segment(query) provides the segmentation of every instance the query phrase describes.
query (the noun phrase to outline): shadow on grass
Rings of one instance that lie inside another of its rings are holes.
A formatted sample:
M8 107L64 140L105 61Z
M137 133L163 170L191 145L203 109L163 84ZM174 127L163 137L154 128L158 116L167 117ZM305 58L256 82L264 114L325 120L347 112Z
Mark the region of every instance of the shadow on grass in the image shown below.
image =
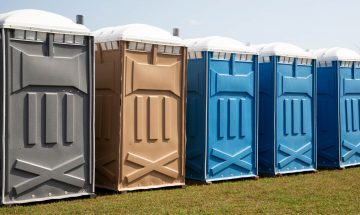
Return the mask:
M108 189L102 188L100 188L96 187L95 190L96 196L104 196L115 195L120 194L120 192Z

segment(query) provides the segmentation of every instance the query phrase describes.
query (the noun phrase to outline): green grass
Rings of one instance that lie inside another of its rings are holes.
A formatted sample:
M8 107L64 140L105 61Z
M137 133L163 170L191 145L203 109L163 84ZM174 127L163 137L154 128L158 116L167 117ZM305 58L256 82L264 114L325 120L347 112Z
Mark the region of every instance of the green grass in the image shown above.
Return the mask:
M213 214L243 214L247 213L288 214L312 214L316 213L325 214L360 214L360 168L350 168L345 170L321 171L317 173L302 174L277 177L260 178L259 180L251 180L231 181L206 185L195 185L182 189L164 189L126 193L128 194L103 193L92 199L87 198L66 200L48 203L43 203L21 206L4 206L0 208L0 214L43 214L47 213L56 214L78 214L82 213L93 214Z

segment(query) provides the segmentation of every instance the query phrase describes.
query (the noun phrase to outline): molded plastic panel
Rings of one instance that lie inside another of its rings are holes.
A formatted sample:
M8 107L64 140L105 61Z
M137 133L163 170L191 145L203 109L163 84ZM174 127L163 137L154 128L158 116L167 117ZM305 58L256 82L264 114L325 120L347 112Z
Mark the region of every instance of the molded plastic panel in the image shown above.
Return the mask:
M187 115L186 126L187 130L186 157L186 178L197 180L205 180L205 136L206 135L205 131L206 127L205 124L207 115L206 114L206 87L205 89L206 81L206 57L199 59L192 59L188 61L188 66L189 70L187 76Z
M276 156L276 172L284 173L311 170L316 169L315 147L314 120L314 103L315 99L314 78L314 66L296 65L296 59L294 64L277 64L276 81Z
M318 106L317 113L317 118L318 154L317 152L318 164L319 166L334 167L338 167L340 164L339 146L339 142L338 103L338 79L336 66L331 67L321 67L317 69Z
M314 171L316 168L316 148L315 115L316 87L315 82L316 78L315 73L314 62L310 65L297 65L297 59L292 63L278 63L279 57L271 56L270 62L260 64L260 98L259 141L259 172L265 174L280 174L307 171Z
M103 187L113 187L115 182L118 180L118 164L119 158L118 152L119 148L118 143L120 140L119 129L120 131L120 89L121 85L117 83L120 82L120 62L119 60L120 56L117 49L116 51L108 51L100 55L100 52L96 52L96 80L95 121L96 153L96 166L95 170L96 172L96 186Z
M185 70L184 65L186 59L184 55L161 54L157 52L156 47L150 52L125 50L126 41L120 41L120 50L96 52L99 58L96 62L97 74L96 128L97 150L97 186L118 190L127 190L146 189L169 186L178 186L184 184L185 130ZM181 53L187 50L183 49Z
M271 57L269 63L260 63L259 66L259 145L258 145L259 172L264 173L272 174L274 171L274 158L275 149L274 143L275 138L274 127L274 101L274 88L275 84L274 79L274 57Z
M356 165L360 164L360 130L359 126L360 120L359 116L360 94L360 69L352 67L353 68L340 67L339 72L339 91L340 119L341 147L340 162L341 166L347 166Z
M6 79L5 93L6 97L5 142L5 183L4 192L5 196L4 203L18 203L62 198L89 194L93 192L92 154L92 124L93 120L92 111L92 82L93 78L91 50L85 46L72 46L70 50L67 45L57 45L53 47L53 56L48 56L45 51L47 47L45 43L9 40L7 51L7 70L4 75ZM59 56L58 53L67 53Z
M209 100L208 111L208 134L207 157L207 176L208 180L219 180L257 175L256 156L256 99L256 78L255 73L256 69L253 61L249 62L245 62L235 61L233 55L230 60L217 60L209 58L208 93Z

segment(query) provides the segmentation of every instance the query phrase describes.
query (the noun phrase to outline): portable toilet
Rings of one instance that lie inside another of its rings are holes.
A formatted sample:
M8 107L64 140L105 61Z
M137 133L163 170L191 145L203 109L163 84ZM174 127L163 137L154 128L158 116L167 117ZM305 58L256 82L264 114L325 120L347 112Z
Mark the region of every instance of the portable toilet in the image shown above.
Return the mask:
M1 188L2 192L1 203L6 204L14 204L81 196L86 195L92 195L94 191L94 154L93 142L94 74L93 38L86 27L60 15L38 10L18 10L0 15L1 41L1 77L2 83L1 104L1 133L2 137L1 146L2 155L1 160Z
M318 165L322 167L327 167L342 168L360 164L360 127L359 123L360 79L360 55L352 50L337 47L317 52L318 58L317 80L318 106L317 118L318 122Z
M316 170L316 86L316 64L315 56L294 45L283 43L272 43L265 46L260 50L259 65L259 92L260 96L259 105L259 173L273 175Z
M153 26L138 24L131 24L122 26L100 29L95 32L96 52L96 127L95 131L96 141L96 186L121 191L156 188L171 186L181 186L185 184L185 118L186 50L183 41L178 37L173 36L168 32Z
M222 37L205 37L189 43L188 54L187 103L187 140L186 175L187 179L207 182L257 176L257 131L258 55L256 51L233 39Z

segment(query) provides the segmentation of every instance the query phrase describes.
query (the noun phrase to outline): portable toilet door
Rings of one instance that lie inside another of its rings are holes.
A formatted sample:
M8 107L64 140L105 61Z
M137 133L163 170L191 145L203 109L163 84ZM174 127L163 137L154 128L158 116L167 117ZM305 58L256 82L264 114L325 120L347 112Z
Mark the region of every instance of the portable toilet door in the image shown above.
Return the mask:
M316 66L314 56L298 47L290 44L282 43L271 43L261 49L259 59L260 65L259 84L260 101L259 108L259 170L260 174L269 174L271 175L316 170L316 98Z
M232 39L223 37L208 37L189 42L188 65L187 135L187 146L186 177L191 180L214 181L257 176L257 75L258 69L257 52L242 43Z
M100 29L94 33L97 45L96 58L96 159L96 182L97 186L120 191L156 188L170 186L181 186L185 184L185 173L184 169L185 157L185 104L186 56L186 48L182 40L161 29L152 26L139 24L131 24L129 25Z
M93 194L94 190L93 172L93 94L93 40L88 29L84 25L76 24L70 19L48 12L36 10L19 10L0 15L1 40L2 88L2 119L2 142L1 149L2 153L2 194L1 201L5 204L21 203L80 196Z
M336 47L326 50L322 50L318 52L318 136L318 166L325 167L342 168L360 164L360 125L359 112L360 90L360 55L352 50Z

